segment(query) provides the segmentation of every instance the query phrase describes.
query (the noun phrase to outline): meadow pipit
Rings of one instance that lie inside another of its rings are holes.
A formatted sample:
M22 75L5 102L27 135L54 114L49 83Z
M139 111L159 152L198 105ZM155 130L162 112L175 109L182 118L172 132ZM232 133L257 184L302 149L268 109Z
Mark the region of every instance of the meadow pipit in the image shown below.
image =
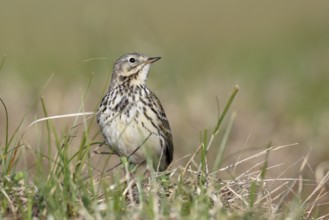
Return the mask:
M163 108L159 100L152 91L147 88L146 82L151 64L160 59L160 57L148 57L140 53L129 53L121 57L115 62L108 92L103 98L97 112L97 123L100 125L105 141L118 156L125 156L132 164L142 164L146 162L151 165L157 171L164 171L169 165L173 159L173 144L170 126Z

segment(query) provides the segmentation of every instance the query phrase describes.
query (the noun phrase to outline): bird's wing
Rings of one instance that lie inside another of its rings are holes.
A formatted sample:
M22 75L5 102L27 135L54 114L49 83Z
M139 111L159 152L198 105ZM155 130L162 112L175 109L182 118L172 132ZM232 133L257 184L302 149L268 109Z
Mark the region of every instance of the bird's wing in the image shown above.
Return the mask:
M164 110L160 102L156 95L151 92L151 96L152 104L155 106L154 109L157 113L156 114L160 120L158 121L158 125L160 132L160 136L161 134L164 138L166 143L166 148L165 152L168 164L172 162L173 158L173 154L174 152L172 135L169 123Z

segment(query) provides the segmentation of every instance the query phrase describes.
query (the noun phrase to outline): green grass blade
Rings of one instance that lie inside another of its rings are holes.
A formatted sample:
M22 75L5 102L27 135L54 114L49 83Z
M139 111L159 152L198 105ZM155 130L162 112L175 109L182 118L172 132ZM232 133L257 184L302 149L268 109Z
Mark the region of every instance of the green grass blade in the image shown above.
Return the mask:
M239 90L240 89L238 85L236 85L233 90L230 97L225 106L223 111L218 120L213 132L213 134L217 134L222 123L222 122L226 115L229 109L230 108L233 101Z
M219 148L215 161L214 160L213 170L217 170L219 167L222 160L225 149L227 145L226 146L229 136L229 135L233 126L234 121L236 117L236 113L234 112L232 115L231 119L230 119L228 124L226 128L220 144Z

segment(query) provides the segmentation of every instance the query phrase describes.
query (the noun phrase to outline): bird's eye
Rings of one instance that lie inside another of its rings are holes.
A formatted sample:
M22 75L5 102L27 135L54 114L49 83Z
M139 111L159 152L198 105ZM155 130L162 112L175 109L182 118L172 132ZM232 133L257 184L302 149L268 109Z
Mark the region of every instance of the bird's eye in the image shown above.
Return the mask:
M135 58L130 58L129 61L130 63L134 63L136 61Z

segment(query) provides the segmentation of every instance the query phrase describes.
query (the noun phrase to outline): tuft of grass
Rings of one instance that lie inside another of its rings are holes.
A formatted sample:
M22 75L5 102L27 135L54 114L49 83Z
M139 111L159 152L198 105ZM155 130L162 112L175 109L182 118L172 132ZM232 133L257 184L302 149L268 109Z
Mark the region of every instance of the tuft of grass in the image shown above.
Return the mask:
M283 178L279 176L274 179L266 178L267 170L278 169L284 170L283 164L269 165L269 160L271 152L293 147L298 144L275 146L270 143L263 150L248 157L241 157L237 162L221 168L221 162L235 116L235 112L224 129L223 121L238 91L238 87L235 87L223 111L219 116L212 133L208 137L208 131L204 131L201 142L195 150L185 157L173 162L167 171L160 173L151 172L144 175L142 168L134 172L129 171L129 164L124 159L117 168L109 169L95 167L91 164L96 158L98 150L94 149L97 135L90 132L92 123L83 112L75 114L76 120L67 128L59 133L51 120L58 118L47 114L46 100L41 99L44 118L33 122L29 128L35 127L41 135L39 146L32 148L21 137L14 137L20 140L16 146L6 139L5 146L1 152L1 161L3 165L9 152L17 152L18 146L22 146L35 157L34 169L18 170L14 163L10 169L2 169L0 181L0 216L7 218L43 218L66 219L73 218L112 219L116 218L129 219L178 219L182 218L191 219L281 219L285 218L296 219L322 219L326 216L318 216L317 212L321 209L323 199L328 193L324 186L329 179L329 175L322 175L317 182L305 178L301 175L307 164L307 157L292 164L296 166L300 165L300 176L296 178ZM245 172L232 176L228 179L223 179L224 174L230 174L239 167L244 167L247 162L253 164ZM218 147L218 154L213 164L208 161L208 152L211 147ZM223 131L222 139L219 146L213 146L214 140ZM313 190L305 196L303 186L313 184ZM184 166L176 165L181 159L186 161ZM251 163L256 159L264 158L260 162ZM22 153L15 160L23 160ZM105 155L104 161L109 160L110 155ZM8 119L7 109L5 113ZM18 136L18 132L13 135ZM270 186L275 183L275 187Z

